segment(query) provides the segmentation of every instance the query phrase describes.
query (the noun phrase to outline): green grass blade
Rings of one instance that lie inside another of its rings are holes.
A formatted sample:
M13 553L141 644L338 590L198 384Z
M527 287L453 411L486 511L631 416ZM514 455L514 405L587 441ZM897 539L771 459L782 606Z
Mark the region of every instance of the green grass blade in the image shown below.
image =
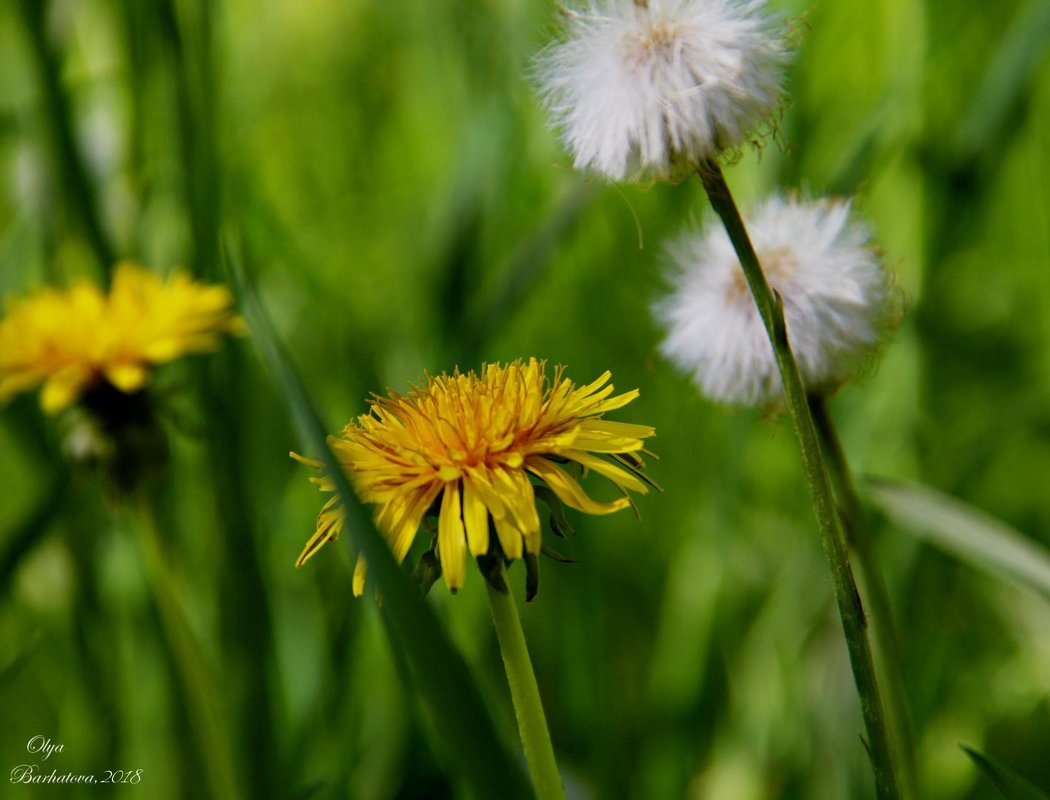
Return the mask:
M868 482L868 494L873 504L881 510L900 528L921 538L980 569L1013 582L1033 589L1050 599L1050 552L1008 525L961 501L919 484L880 480Z
M325 429L294 367L282 351L266 313L235 262L230 269L255 344L276 381L292 415L305 451L319 456L324 462L326 473L332 477L347 514L347 528L356 549L368 559L369 579L381 594L383 617L395 647L401 651L420 695L431 713L435 729L439 731L447 754L457 760L459 773L472 785L479 797L526 798L531 796L521 764L515 761L506 750L462 656L455 650L429 606L420 598L418 588L403 575L381 535L376 531L327 445Z
M1001 148L1002 144L1000 133L1009 122L1011 113L1031 83L1050 40L1050 5L1043 0L1030 0L1019 13L1005 35L967 114L960 125L954 144L954 153L961 162L976 157L989 150Z
M204 654L190 627L162 548L162 537L156 511L150 500L144 500L134 521L161 625L161 633L169 650L179 695L178 701L185 704L194 735L193 740L203 767L203 782L212 797L242 797L243 793L235 767L222 697L206 664Z
M1050 800L1049 795L1015 772L1003 762L989 755L984 754L966 745L960 746L1007 800Z
M585 212L594 194L594 183L580 182L573 188L537 229L519 243L501 277L501 282L491 297L469 310L463 325L462 340L466 344L489 341L501 330L537 288L543 285L543 278L555 246L565 239L566 234Z
M20 0L18 5L39 75L41 100L48 130L56 181L71 216L79 224L104 276L108 282L115 257L115 252L102 223L98 210L97 193L83 158L77 146L72 105L62 85L60 56L49 40L47 21L48 4L39 0Z
M41 495L20 521L9 530L0 549L0 598L5 597L16 572L23 561L42 540L49 531L52 523L60 516L62 508L58 500L67 489L69 483L67 473L62 471L50 480Z

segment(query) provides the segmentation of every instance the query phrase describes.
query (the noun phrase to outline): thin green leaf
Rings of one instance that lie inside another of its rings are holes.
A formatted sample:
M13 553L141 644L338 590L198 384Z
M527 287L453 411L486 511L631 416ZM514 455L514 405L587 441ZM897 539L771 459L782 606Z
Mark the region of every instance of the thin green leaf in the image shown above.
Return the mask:
M1050 599L1050 552L1006 524L963 502L927 487L912 483L879 480L867 482L868 494L872 502L903 530L912 533L980 569L1037 591Z
M521 766L507 751L461 655L455 650L430 607L421 598L418 588L402 573L381 535L376 531L327 444L324 427L297 374L279 344L267 315L232 254L230 272L255 344L278 385L296 425L304 449L321 457L347 513L348 532L356 549L368 560L369 577L381 594L383 618L396 648L401 650L417 689L429 709L449 755L456 759L459 771L481 797L524 798L532 796Z
M1007 800L1050 800L1050 795L1041 790L997 758L980 752L975 749L965 745L960 746Z

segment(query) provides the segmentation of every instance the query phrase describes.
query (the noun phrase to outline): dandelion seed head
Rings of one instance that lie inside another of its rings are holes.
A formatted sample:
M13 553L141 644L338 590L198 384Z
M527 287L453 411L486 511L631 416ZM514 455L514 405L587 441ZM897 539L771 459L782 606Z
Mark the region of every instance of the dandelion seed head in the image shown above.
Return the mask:
M748 230L769 284L782 300L789 339L807 391L831 391L848 380L881 340L893 317L889 280L871 243L870 228L852 216L850 202L834 200L807 202L792 198L772 197L746 218ZM671 292L654 306L654 311L666 334L660 346L662 354L693 378L703 394L719 402L746 405L774 405L781 400L782 386L768 338L744 278L737 256L722 226L713 224L701 232L684 234L668 246Z
M782 36L776 30L778 19L764 14L765 0L653 0L640 4L631 0L593 0L586 10L570 11L566 36L541 52L536 63L537 80L553 122L574 156L576 167L592 169L616 181L649 175L669 178L681 167L691 167L740 143L778 109L781 95L781 72L788 55Z

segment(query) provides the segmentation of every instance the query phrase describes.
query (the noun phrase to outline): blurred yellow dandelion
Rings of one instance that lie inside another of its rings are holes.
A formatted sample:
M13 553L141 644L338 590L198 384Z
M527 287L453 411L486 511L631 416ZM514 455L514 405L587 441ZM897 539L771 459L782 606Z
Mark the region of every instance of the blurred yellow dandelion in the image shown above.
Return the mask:
M225 286L199 284L181 272L164 279L131 263L117 266L108 296L93 284L82 280L65 291L48 287L27 298L9 301L5 318L0 321L0 401L43 383L41 406L49 413L56 413L76 401L80 396L104 381L127 395L140 391L148 381L150 366L170 361L186 354L216 349L221 334L243 332L243 322L233 309L233 298Z
M565 505L589 514L608 514L631 505L628 490L645 494L647 481L641 477L643 440L655 434L652 427L603 420L602 414L625 406L639 395L637 389L614 396L609 371L584 387L576 387L559 366L549 381L544 362L534 360L482 365L481 372L442 374L404 396L391 391L388 398L375 397L369 413L348 424L338 436L328 437L332 451L363 501L377 505L375 520L399 563L406 557L425 514L434 507L438 515L437 554L447 586L454 591L464 584L466 554L483 555L490 552L490 518L501 551L509 560L541 552L541 534L532 480L546 484ZM315 532L296 562L299 567L342 530L344 510L333 495L320 511ZM625 495L607 503L588 497L566 464L605 475ZM354 575L354 593L359 596L364 590L365 563L359 556ZM335 492L334 482L327 476L311 478L324 492ZM292 454L296 460L320 470L322 462Z

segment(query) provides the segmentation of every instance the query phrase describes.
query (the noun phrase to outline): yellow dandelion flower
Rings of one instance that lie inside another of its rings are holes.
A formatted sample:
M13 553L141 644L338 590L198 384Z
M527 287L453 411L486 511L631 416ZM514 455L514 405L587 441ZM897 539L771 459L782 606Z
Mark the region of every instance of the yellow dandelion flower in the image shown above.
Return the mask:
M29 297L8 302L6 317L0 321L0 402L42 383L41 406L50 414L64 409L94 387L106 382L127 395L140 391L147 383L151 366L176 359L185 354L215 350L223 333L243 333L243 321L234 313L231 293L223 286L201 284L179 272L166 279L127 262L117 266L108 296L92 283L80 281L65 291L48 287Z
M623 407L638 396L637 389L614 396L609 371L584 387L576 387L558 367L550 381L543 361L483 365L480 374L441 374L404 396L391 391L388 398L375 397L370 412L349 423L338 436L329 437L330 447L362 500L377 505L375 520L399 563L405 558L428 509L437 508L437 553L446 585L455 592L464 584L466 555L487 555L490 547L490 519L501 551L509 560L541 552L541 534L533 481L546 484L563 504L589 514L609 514L631 505L628 491L646 494L649 481L641 476L643 440L654 435L653 427L603 420L603 413ZM324 544L339 535L344 521L343 509L333 495L318 515L317 528L296 562L299 567ZM610 502L598 502L587 495L568 466L596 472L612 481L624 495ZM365 563L359 556L354 575L353 593L360 595L364 589ZM311 478L324 492L335 492L333 480L325 476ZM292 454L295 459L320 470L322 462Z

